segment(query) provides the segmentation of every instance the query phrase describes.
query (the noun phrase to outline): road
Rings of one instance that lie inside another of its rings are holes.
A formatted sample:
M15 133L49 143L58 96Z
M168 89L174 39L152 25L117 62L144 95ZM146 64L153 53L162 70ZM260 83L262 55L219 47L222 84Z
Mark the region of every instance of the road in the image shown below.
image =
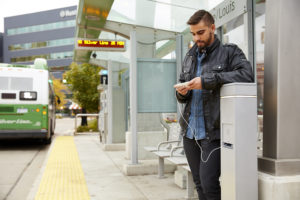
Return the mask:
M32 186L35 180L38 175L47 155L50 145L45 145L41 142L37 140L23 140L8 140L0 141L0 200L24 200L29 193ZM56 120L55 136L60 135L72 135L74 131L74 118L65 118ZM80 118L77 122L80 123Z

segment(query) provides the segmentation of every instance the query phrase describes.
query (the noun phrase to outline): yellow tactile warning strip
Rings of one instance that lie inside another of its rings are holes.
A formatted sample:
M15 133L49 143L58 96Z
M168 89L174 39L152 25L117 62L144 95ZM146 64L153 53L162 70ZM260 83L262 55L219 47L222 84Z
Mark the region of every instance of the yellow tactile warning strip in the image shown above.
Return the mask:
M58 136L55 140L54 145L50 153L47 163L38 191L36 195L35 200L88 200L90 199L83 172L75 145L73 136Z

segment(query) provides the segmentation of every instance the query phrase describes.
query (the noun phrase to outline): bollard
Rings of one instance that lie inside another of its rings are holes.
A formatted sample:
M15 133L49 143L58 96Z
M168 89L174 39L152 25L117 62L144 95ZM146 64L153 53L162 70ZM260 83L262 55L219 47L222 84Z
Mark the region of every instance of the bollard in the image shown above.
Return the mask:
M258 200L258 182L257 159L257 100L256 93L257 87L255 83L233 83L224 85L221 89L221 195L223 200Z

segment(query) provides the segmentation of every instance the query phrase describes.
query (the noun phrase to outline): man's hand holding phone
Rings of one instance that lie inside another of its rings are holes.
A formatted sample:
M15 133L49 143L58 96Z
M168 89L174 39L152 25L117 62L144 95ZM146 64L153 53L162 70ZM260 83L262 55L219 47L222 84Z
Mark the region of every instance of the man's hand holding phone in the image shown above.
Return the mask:
M188 85L189 82L185 82L183 83L179 83L175 85L174 86L174 87L178 93L180 93L182 95L186 95L189 90Z
M174 85L174 88L176 88L176 91L182 95L186 95L189 90L196 89L202 89L201 77L197 77L195 78L190 81L182 83L177 83L179 84Z

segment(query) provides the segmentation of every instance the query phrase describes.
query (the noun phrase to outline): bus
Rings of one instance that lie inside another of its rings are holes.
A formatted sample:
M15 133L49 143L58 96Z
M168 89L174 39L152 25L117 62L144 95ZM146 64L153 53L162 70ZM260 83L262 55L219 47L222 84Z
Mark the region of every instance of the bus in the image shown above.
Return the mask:
M55 105L56 97L54 93L53 86L46 60L42 58L36 58L33 65L22 65L6 64L0 63L0 139L29 138L41 138L46 144L50 144L54 133L55 125Z

